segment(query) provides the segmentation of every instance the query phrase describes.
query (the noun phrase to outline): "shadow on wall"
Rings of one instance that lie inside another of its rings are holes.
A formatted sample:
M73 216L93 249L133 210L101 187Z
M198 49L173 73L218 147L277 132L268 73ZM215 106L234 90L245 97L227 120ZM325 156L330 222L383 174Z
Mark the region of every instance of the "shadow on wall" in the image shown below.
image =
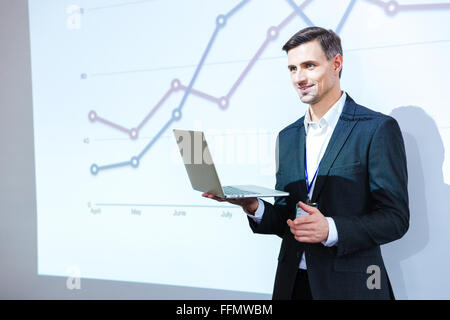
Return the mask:
M444 145L435 121L420 107L412 106L395 108L391 114L398 122L402 131L406 150L408 166L408 186L410 206L410 228L403 238L382 247L387 269L393 286L396 299L450 299L450 275L447 270L450 265L450 205L450 187L444 183L442 168L444 160Z

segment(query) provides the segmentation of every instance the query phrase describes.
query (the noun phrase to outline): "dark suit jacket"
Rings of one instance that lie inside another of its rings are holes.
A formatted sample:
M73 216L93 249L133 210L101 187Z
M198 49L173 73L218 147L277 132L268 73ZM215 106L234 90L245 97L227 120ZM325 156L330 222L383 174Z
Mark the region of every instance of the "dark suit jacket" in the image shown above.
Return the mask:
M322 243L314 244L297 242L287 226L287 219L295 219L295 206L298 201L305 201L307 194L305 178L304 159L305 130L303 117L279 132L277 147L278 160L276 178L276 189L290 192L289 196L275 199L274 206L266 201L263 218L258 225L249 217L250 226L255 233L275 234L282 238L272 299L290 299L301 256L305 252L307 270L313 299L393 299L389 281L380 251L380 245L399 239L405 234L409 226L409 217L406 158L403 139L398 124L393 118L371 110L357 104L348 95L343 110L321 162L312 198L312 202L318 202L320 211L325 215L334 218L338 234L338 242L336 246L326 248ZM373 273L367 273L367 267L374 264L380 268L380 289L369 289L366 282Z

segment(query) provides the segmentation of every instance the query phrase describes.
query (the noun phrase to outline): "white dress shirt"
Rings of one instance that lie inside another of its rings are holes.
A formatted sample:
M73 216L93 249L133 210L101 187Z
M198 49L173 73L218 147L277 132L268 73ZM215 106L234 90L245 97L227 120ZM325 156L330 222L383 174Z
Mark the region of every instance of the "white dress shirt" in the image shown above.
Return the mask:
M309 107L305 114L304 125L306 136L306 149L307 169L310 184L314 176L327 147L333 132L336 126L344 106L346 98L346 94L344 91L340 98L327 112L318 122L312 122L310 116ZM327 240L323 241L322 244L330 247L336 245L338 241L338 236L336 227L334 221L331 217L326 217L328 222L329 230ZM246 213L250 217L257 223L261 221L264 211L264 204L262 200L258 198L259 205L254 215ZM307 269L305 254L304 251L299 266L302 269ZM309 197L311 199L316 180L315 178L310 190Z

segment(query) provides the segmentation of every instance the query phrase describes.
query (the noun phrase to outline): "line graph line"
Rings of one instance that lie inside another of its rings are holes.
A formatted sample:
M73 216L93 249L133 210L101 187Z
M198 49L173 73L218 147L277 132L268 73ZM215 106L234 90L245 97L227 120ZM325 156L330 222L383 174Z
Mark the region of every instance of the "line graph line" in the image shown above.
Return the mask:
M278 35L278 30L275 28L277 27L273 27L268 30L267 38L263 43L242 73L241 74L228 93L225 98L221 98L227 100L221 100L220 105L222 108L226 108L228 106L228 102L231 97L234 93L243 80L249 72L260 56L263 53L270 41L272 41L276 39Z
M293 12L277 26L269 28L267 38L250 61L245 69L241 74L228 93L224 97L220 98L214 97L208 94L191 88L191 93L198 96L206 99L214 103L218 103L220 108L225 109L228 105L228 101L252 67L266 48L269 43L269 40L275 40L277 37L280 30L297 14ZM138 132L164 102L170 97L173 92L180 89L187 90L185 86L181 84L179 79L172 80L171 88L161 99L157 104L136 128L128 129L98 116L95 111L91 111L88 116L90 121L93 122L98 121L128 134L129 134L131 139L136 139ZM300 6L301 10L305 7L314 0L308 0L303 2ZM230 11L234 12L249 0L245 0L238 5L238 6ZM225 23L221 19L225 16L218 16L217 21L223 24ZM229 12L226 16L230 16Z
M244 0L239 3L224 16L227 18L227 19L233 15L239 10L246 4L251 0Z
M172 111L172 116L149 143L144 148L138 156L133 156L130 161L127 161L114 164L100 166L94 163L90 168L91 173L95 175L101 170L120 167L130 165L135 168L139 166L140 160L151 147L173 122L181 119L182 109L203 65L205 60L208 55L220 29L224 27L228 19L242 8L246 4L251 0L243 0L225 15L219 15L216 19L216 27L210 39L191 80L185 91L182 99L177 108ZM89 114L89 118L92 122L97 120L96 114L92 110ZM129 132L130 136L134 139L138 134L138 130L131 129ZM123 130L124 128L115 124L112 124L118 129ZM103 123L108 124L110 123L102 118ZM147 115L145 122L149 119L151 115Z
M182 99L177 109L174 109L180 112L180 116L175 119L178 120L181 116L181 111L193 86L194 83L197 78L200 71L203 66L205 60L208 55L220 29L226 24L226 20L228 19L229 15L225 16L218 16L216 20L217 24L212 36L208 43L207 47L201 58L201 59L187 88L186 89ZM246 0L242 2L249 2Z
M90 111L89 117L91 121L97 121L127 134L132 139L138 139L138 132L144 127L147 122L164 103L169 98L171 94L179 90L185 91L187 87L181 84L178 79L174 79L171 87L156 105L151 110L145 117L137 127L129 129L114 123L97 115L94 111ZM450 42L450 39L445 39L443 40L438 40L419 42L405 43L389 45L370 47L347 49L343 52L350 52L374 50L379 49L396 48L401 47L423 45L443 43ZM221 99L196 89L191 89L190 94L197 96L220 106ZM285 59L283 55L278 57L272 57L269 59ZM227 96L230 97L229 93Z
M171 95L173 92L178 90L178 84L177 80L174 80L171 87L167 92L160 100L151 111L141 122L136 128L136 134L132 134L132 138L136 139L138 133L141 129L153 115L164 103Z
M385 2L380 0L365 0L382 8L383 8L388 15L393 16L402 11L411 11L416 10L420 11L427 10L450 9L450 3L439 3L417 4L399 4L398 1L392 0L394 1L389 1Z
M403 11L412 10L433 10L446 9L450 8L450 4L448 3L436 3L434 4L424 4L412 5L414 4L403 5L399 4L398 7L398 9Z
M243 7L252 0L243 0L226 14L216 16L216 26L213 33L189 83L188 86L183 85L179 79L173 79L170 88L137 126L130 129L124 127L97 115L96 111L90 111L88 117L91 122L98 122L129 135L129 139L137 139L140 131L156 112L172 94L178 91L183 91L183 97L177 108L172 111L172 116L163 126L137 156L133 156L130 160L112 164L102 165L92 164L90 168L91 174L96 175L102 170L116 168L126 166L138 167L141 159L174 121L179 121L182 116L182 110L189 95L194 95L216 104L223 110L228 108L230 99L239 87L244 79L270 43L277 38L280 30L286 26L295 16L299 16L309 27L314 25L307 15L302 10L315 0L304 0L301 5L297 6L293 0L284 0L295 10L277 26L273 26L268 29L266 38L238 78L231 87L227 94L221 97L215 97L207 93L192 88L201 70L219 32L226 24L228 19ZM399 5L396 1L385 2L380 0L364 0L385 9L387 15L394 15L400 10L421 10L450 8L450 4ZM357 0L351 0L344 13L336 29L336 33L340 32L345 24Z
M174 91L180 89L184 90L183 98L177 108L173 110L172 116L149 143L147 144L138 156L134 156L128 161L112 164L99 166L95 163L91 165L90 170L91 174L96 175L102 170L116 168L126 166L138 167L141 159L152 146L174 121L181 119L181 111L190 93L204 98L212 102L218 103L220 108L224 109L228 108L229 100L270 42L276 39L281 25L283 27L295 16L295 12L282 21L278 27L276 26L269 28L266 39L232 87L226 96L219 98L214 97L206 93L197 90L193 90L192 87L210 50L220 28L224 27L228 18L242 8L242 7L251 0L244 0L225 15L219 15L216 19L216 27L204 53L188 86L188 87L183 86L178 79L173 79L171 88L136 128L128 129L98 116L94 111L89 112L88 118L92 122L100 121L99 122L126 133L133 139L137 139L139 131L164 102L169 98ZM300 5L301 10L313 0L307 0Z
M301 8L297 6L293 0L286 0L286 1L293 9L298 16L310 27L314 26L314 23L310 20L308 16L304 14L303 10Z
M286 26L296 15L296 12L294 11L286 18L277 26L278 30L280 30ZM306 7L312 2L315 0L306 0L299 6L302 11L305 7Z
M336 29L335 32L339 35L353 8L356 2L356 0L351 0L351 1L348 6Z

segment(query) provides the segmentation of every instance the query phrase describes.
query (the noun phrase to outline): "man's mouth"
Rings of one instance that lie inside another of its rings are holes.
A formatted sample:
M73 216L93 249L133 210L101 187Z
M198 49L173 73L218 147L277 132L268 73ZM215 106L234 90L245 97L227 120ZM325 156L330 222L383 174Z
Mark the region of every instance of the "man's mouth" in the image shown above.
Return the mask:
M301 92L301 93L305 93L309 91L314 85L306 85L302 86L298 86L298 87Z

